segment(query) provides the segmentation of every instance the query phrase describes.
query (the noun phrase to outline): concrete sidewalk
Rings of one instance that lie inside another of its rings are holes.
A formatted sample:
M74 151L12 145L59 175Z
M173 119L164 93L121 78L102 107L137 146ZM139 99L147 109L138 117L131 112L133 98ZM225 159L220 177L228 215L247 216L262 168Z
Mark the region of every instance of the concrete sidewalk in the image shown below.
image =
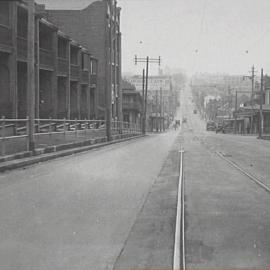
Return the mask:
M67 144L58 145L45 148L46 149L36 150L34 154L28 151L9 156L4 157L0 158L0 172L3 172L9 170L20 168L41 162L77 153L87 151L98 148L113 144L120 143L125 141L134 139L139 138L146 135L123 134L121 135L114 136L112 141L107 142L107 140L105 137L93 139L86 141Z
M178 136L154 184L151 189L143 206L139 214L119 255L113 269L116 270L125 270L129 269L144 270L172 269L173 265L174 244L175 226L179 172L179 166L180 156L178 151L180 138Z

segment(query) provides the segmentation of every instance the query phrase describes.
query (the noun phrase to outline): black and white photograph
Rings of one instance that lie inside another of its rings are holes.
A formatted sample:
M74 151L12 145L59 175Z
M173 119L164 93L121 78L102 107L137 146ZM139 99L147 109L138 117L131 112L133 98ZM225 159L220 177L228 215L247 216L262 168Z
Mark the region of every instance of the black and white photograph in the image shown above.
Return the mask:
M270 270L270 0L19 0L0 0L0 270Z

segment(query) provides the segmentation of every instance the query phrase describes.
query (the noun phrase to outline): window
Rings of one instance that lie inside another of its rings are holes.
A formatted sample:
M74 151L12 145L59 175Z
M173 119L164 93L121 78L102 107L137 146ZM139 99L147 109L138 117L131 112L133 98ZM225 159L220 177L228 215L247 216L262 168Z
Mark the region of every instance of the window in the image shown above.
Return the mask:
M81 64L82 70L89 70L89 55L86 53L82 53L81 56Z
M0 24L7 26L9 26L9 13L10 15L9 8L9 3L7 2L0 2Z
M73 46L71 46L70 49L70 60L71 64L76 65L78 65L78 48Z
M91 67L90 65L91 73L92 74L97 74L97 61L93 59L91 59L91 65L90 63Z
M67 40L64 39L60 37L58 37L58 57L63 58L67 58L67 44L68 44Z
M27 26L28 24L27 11L22 8L19 8L18 6L18 11L17 28L17 34L18 36L23 38L27 38Z
M44 24L40 23L39 40L39 44L40 48L47 50L52 50L52 41L53 35L52 37L53 32L52 31L49 27Z

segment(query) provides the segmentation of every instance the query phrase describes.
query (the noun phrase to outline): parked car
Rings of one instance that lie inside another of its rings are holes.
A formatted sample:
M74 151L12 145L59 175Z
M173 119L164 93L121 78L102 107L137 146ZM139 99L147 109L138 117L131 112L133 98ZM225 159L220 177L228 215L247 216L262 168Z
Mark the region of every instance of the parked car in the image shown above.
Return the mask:
M221 133L225 133L224 128L224 127L223 123L218 123L216 127L216 133L221 132Z
M214 121L207 121L206 128L207 131L215 131L216 129L216 125Z
M193 111L194 114L197 114L197 110L195 108Z
M187 123L187 118L185 116L182 120L182 123Z

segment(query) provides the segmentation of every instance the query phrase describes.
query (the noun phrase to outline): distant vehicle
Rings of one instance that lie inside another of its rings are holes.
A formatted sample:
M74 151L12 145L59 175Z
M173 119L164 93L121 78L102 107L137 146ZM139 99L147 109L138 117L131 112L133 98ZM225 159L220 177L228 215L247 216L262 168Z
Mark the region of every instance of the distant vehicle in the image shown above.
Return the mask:
M206 130L209 131L215 131L216 129L216 125L214 121L208 121L206 125Z
M175 124L179 126L180 126L180 120L175 120Z
M216 127L216 133L221 132L221 133L225 133L224 128L224 127L223 123L218 123Z
M197 114L197 110L195 108L193 111L194 114Z
M182 120L182 123L187 123L187 118L185 116Z

